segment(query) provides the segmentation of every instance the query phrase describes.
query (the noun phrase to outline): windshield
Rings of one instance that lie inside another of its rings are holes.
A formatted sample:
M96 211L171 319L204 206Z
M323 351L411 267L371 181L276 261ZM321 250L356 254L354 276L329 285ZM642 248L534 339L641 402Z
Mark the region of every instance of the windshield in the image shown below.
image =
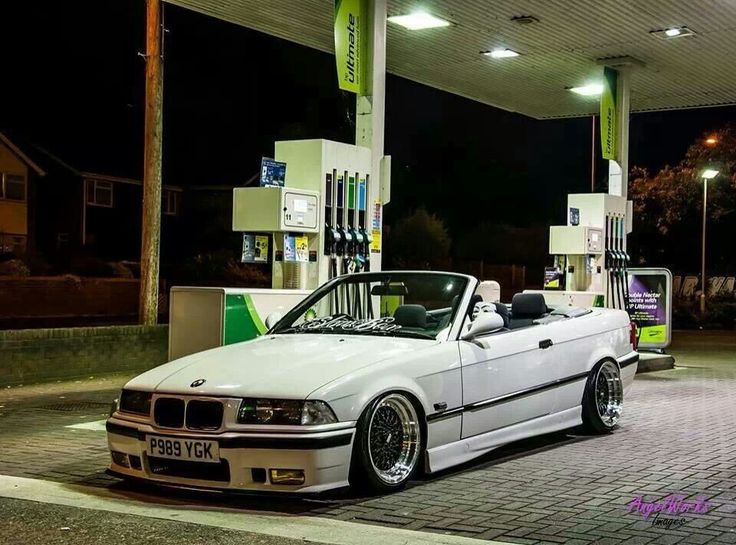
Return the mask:
M273 329L273 333L351 334L406 337L435 339L440 332L449 327L468 282L467 277L443 273L364 273L343 276L322 286L285 316Z

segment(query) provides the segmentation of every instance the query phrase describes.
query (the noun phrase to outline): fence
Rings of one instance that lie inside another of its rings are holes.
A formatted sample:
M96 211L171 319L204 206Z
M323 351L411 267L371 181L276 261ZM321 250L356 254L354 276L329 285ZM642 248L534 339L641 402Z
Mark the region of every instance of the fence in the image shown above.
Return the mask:
M673 278L673 299L693 299L699 296L701 291L699 275L675 275ZM736 297L734 290L736 286L736 276L714 276L707 279L707 285L706 298L732 298Z

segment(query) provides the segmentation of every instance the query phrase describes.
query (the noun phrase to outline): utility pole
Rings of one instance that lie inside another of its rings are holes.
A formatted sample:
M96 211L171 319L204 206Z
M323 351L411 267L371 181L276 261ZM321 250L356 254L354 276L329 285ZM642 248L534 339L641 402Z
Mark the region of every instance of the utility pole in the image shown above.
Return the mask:
M160 0L146 0L146 18L145 121L143 196L139 321L145 325L156 325L158 316L158 293L160 242L162 180L162 107L163 85L162 30L162 8Z

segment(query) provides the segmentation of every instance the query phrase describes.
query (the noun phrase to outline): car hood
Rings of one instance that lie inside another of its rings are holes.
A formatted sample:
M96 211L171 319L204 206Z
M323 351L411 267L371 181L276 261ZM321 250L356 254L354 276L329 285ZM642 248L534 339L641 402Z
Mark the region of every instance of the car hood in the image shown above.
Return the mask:
M143 373L126 384L126 388L166 393L242 397L262 397L302 399L321 386L368 365L406 353L428 348L437 343L428 340L358 335L285 334L260 337L254 340L209 350L178 359ZM206 382L196 387L190 386L199 379Z

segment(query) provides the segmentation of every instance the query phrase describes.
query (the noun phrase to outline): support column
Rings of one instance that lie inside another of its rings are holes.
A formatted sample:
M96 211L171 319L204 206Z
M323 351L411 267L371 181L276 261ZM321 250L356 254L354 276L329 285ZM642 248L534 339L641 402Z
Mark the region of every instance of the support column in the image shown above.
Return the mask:
M367 205L369 210L368 218L372 218L374 203L381 198L381 160L384 154L385 98L386 68L386 34L387 0L370 0L368 4L367 45L365 52L367 56L366 74L367 82L367 96L356 96L356 145L369 148L372 152L372 171ZM380 270L381 258L380 254L371 256L371 262L376 265L374 270ZM366 228L370 228L370 221Z
M142 228L139 321L145 325L156 325L158 316L158 291L160 246L162 166L162 107L163 85L162 30L162 8L160 0L147 0L146 46L145 121Z
M609 194L616 195L627 198L628 186L628 175L629 167L628 163L629 149L630 91L630 72L628 68L618 69L616 96L616 125L618 146L617 151L617 161L609 161Z

